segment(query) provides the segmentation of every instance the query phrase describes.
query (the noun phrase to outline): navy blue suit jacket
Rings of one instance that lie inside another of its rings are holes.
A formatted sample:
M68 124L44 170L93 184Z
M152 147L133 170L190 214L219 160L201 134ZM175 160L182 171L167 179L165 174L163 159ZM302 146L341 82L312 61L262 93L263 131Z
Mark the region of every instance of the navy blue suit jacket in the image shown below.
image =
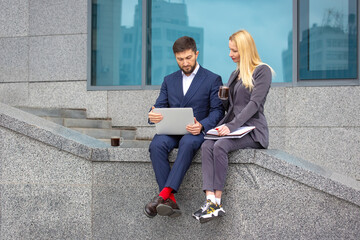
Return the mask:
M161 87L160 93L155 104L155 108L178 108L189 107L193 108L194 116L203 126L205 132L212 128L214 128L224 115L224 109L221 101L218 97L219 86L223 84L220 76L200 66L200 67L184 97L183 93L182 74L181 70L175 72L165 77Z

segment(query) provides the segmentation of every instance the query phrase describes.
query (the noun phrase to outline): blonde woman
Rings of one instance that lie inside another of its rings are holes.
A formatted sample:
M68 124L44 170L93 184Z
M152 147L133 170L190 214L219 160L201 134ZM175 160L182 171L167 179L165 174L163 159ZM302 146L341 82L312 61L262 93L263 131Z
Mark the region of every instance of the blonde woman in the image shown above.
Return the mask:
M263 149L268 147L269 138L267 121L264 115L264 106L269 89L271 84L273 71L268 65L261 62L254 40L246 30L241 30L230 36L229 41L230 56L237 65L236 69L231 75L228 81L229 92L229 96L227 100L223 100L223 104L226 110L226 114L222 120L218 123L217 128L219 135L223 136L234 131L243 126L255 126L256 128L248 134L241 138L227 138L216 140L207 140L203 143L201 148L202 154L202 163L203 189L206 194L206 203L197 211L193 215L193 217L203 223L226 214L222 207L221 200L222 193L224 189L228 166L228 153L235 150L248 148L259 149Z

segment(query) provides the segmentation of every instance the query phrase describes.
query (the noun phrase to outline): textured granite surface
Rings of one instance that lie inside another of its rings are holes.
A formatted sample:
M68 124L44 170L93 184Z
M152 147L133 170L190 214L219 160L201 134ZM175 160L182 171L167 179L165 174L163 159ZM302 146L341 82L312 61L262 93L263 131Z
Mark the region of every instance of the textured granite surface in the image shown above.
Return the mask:
M2 0L0 3L0 37L7 37L24 36L28 34L29 28L28 16L29 12L28 5L30 0Z
M87 54L86 56L87 38L87 34L78 34L76 35L65 35L45 36L31 37L29 41L29 81L45 81L68 80L85 80L87 76L86 72Z
M1 208L2 212L1 217L1 239L91 239L91 191L90 187L61 185L57 184L52 184L1 184Z
M205 197L201 189L201 160L198 152L176 196L183 214L177 220L158 216L153 219L147 218L143 213L143 206L158 193L156 181L146 148L131 148L111 147L96 140L71 131L45 120L0 103L0 119L1 155L0 161L1 225L1 239L131 239L200 239L204 238L211 239L360 239L360 182L277 150L239 150L230 154L230 162L226 185L223 196L223 205L227 214L224 218L202 225L192 218L191 214L201 206ZM170 161L174 162L177 151L170 152Z
M107 91L86 91L86 81L78 81L74 82L72 81L70 82L50 82L44 83L40 82L34 83L29 83L29 103L32 107L53 108L85 108L87 111L87 116L90 118L102 118L107 116L107 110L105 106L107 105ZM53 96L50 98L47 96Z
M148 126L141 127L137 127L136 130L136 138L139 139L147 139L151 140L156 133L156 131L155 126L148 125Z
M286 140L285 146L281 149L295 156L305 159L311 159L311 162L323 166L325 166L330 169L351 177L360 180L360 133L360 128L350 127L333 127L329 128L309 127L304 127L300 128L296 127L297 128L287 128L284 135ZM280 146L275 146L279 149Z
M286 103L287 125L290 126L304 126L343 127L350 126L348 127L360 126L359 118L360 114L359 101L360 103L360 87L349 86L345 87L318 87L296 88L287 88L286 93Z
M142 90L140 91L109 91L108 96L108 101L111 103L117 103L115 104L109 104L109 115L113 120L113 126L144 126L148 127L149 125L147 121L148 117L148 112L152 105L155 104L156 98L158 97L159 91L157 90Z
M0 127L3 133L2 141L5 147L2 150L2 154L7 157L2 159L1 177L1 181L7 183L34 183L39 184L43 183L54 184L73 184L88 185L91 181L91 162L62 150L56 147L50 147L46 144L10 130Z
M29 83L25 82L20 82L18 83L4 83L0 84L0 102L3 103L11 105L27 105L29 101L28 93Z
M4 127L73 154L94 161L134 162L149 162L149 154L147 148L131 148L111 147L107 144L92 138L19 110L0 103L0 124ZM283 152L275 150L244 150L240 151L236 151L230 154L230 163L252 163L312 187L316 189L321 190L348 201L360 205L360 183L356 181L304 160L296 158ZM174 162L177 151L176 149L169 155L169 161ZM194 158L194 162L201 162L200 150Z
M202 225L190 216L203 204L205 197L201 189L201 166L197 162L191 166L176 197L183 214L178 218L174 219L158 216L152 219L147 218L143 213L143 206L154 197L158 191L151 164L141 163L94 163L93 208L94 212L93 219L94 223L93 234L94 239L115 238L120 235L126 239L272 239L356 239L360 237L360 223L359 206L350 203L325 193L253 164L231 164L223 197L223 204L227 215L221 219Z
M67 34L86 33L87 31L87 1L69 0L63 1L65 0L37 0L35 1L29 1L29 31L31 35Z
M72 130L59 125L36 116L4 104L0 103L0 126L7 128L24 135L60 149L90 160L91 158L93 148L107 148L109 145L89 136L84 135Z
M287 88L282 87L278 87L276 88L271 88L267 97L266 102L264 108L264 113L268 122L268 125L273 127L274 126L285 126L286 124L286 94Z
M28 80L28 57L29 45L28 43L29 39L21 37L19 38L0 38L0 82L23 82Z
M92 168L91 162L83 158L51 146L43 139L39 141L32 138L0 126L1 143L0 148L1 153L0 160L0 180L1 224L0 239L91 239L91 198Z

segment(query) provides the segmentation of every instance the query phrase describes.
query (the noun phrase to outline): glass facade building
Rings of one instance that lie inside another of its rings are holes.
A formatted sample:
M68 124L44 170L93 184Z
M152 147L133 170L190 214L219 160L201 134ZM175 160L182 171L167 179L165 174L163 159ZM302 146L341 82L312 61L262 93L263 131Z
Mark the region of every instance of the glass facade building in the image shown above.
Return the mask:
M91 22L89 32L89 49L91 55L88 84L89 89L157 89L165 76L179 69L172 51L172 45L177 38L185 35L193 37L197 43L199 54L198 62L204 67L222 76L223 82L227 82L229 76L236 66L229 57L228 39L231 34L241 29L247 29L254 38L262 61L269 64L277 72L272 82L276 85L285 85L310 84L321 82L327 84L358 84L358 0L276 0L272 1L262 0L255 1L235 0L151 0L89 0Z
M316 79L324 80L329 79L357 79L357 0L318 0L314 1L308 0L306 1L300 1L299 8L300 15L299 22L299 51L300 49L299 63L300 67L299 72L299 80Z

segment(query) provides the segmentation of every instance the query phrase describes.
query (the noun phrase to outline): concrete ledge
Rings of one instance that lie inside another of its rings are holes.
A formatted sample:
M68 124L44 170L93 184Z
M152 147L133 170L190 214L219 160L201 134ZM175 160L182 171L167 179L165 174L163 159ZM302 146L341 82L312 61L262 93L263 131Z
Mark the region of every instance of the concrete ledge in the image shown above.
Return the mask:
M149 153L147 148L131 148L111 147L107 144L95 139L45 120L36 116L1 103L0 104L0 126L7 128L42 142L91 161L132 162L149 162ZM290 155L278 150L254 150L253 149L236 151L230 154L229 159L230 164L241 163L254 164L309 186L340 198L360 206L360 182L317 165ZM177 154L177 149L171 152L169 158L170 162L174 162ZM192 162L201 163L201 157L199 151Z
M98 140L59 125L36 116L4 104L0 103L0 126L10 129L14 131L65 151L90 160L92 159L93 148L101 149L102 148L108 148L109 145Z
M71 236L81 239L124 239L166 238L171 239L298 239L360 239L360 182L277 150L238 150L229 155L230 166L224 193L224 206L227 213L226 217L208 224L201 225L191 218L191 213L201 205L204 199L204 195L201 190L201 159L198 151L177 195L177 200L184 214L176 219L160 217L149 219L141 212L145 203L151 199L158 191L147 148L110 148L107 144L0 103L0 138L5 140L0 143L1 156L0 160L1 228L1 238L19 238L24 239L47 238L67 238ZM170 152L170 161L174 162L177 151Z

